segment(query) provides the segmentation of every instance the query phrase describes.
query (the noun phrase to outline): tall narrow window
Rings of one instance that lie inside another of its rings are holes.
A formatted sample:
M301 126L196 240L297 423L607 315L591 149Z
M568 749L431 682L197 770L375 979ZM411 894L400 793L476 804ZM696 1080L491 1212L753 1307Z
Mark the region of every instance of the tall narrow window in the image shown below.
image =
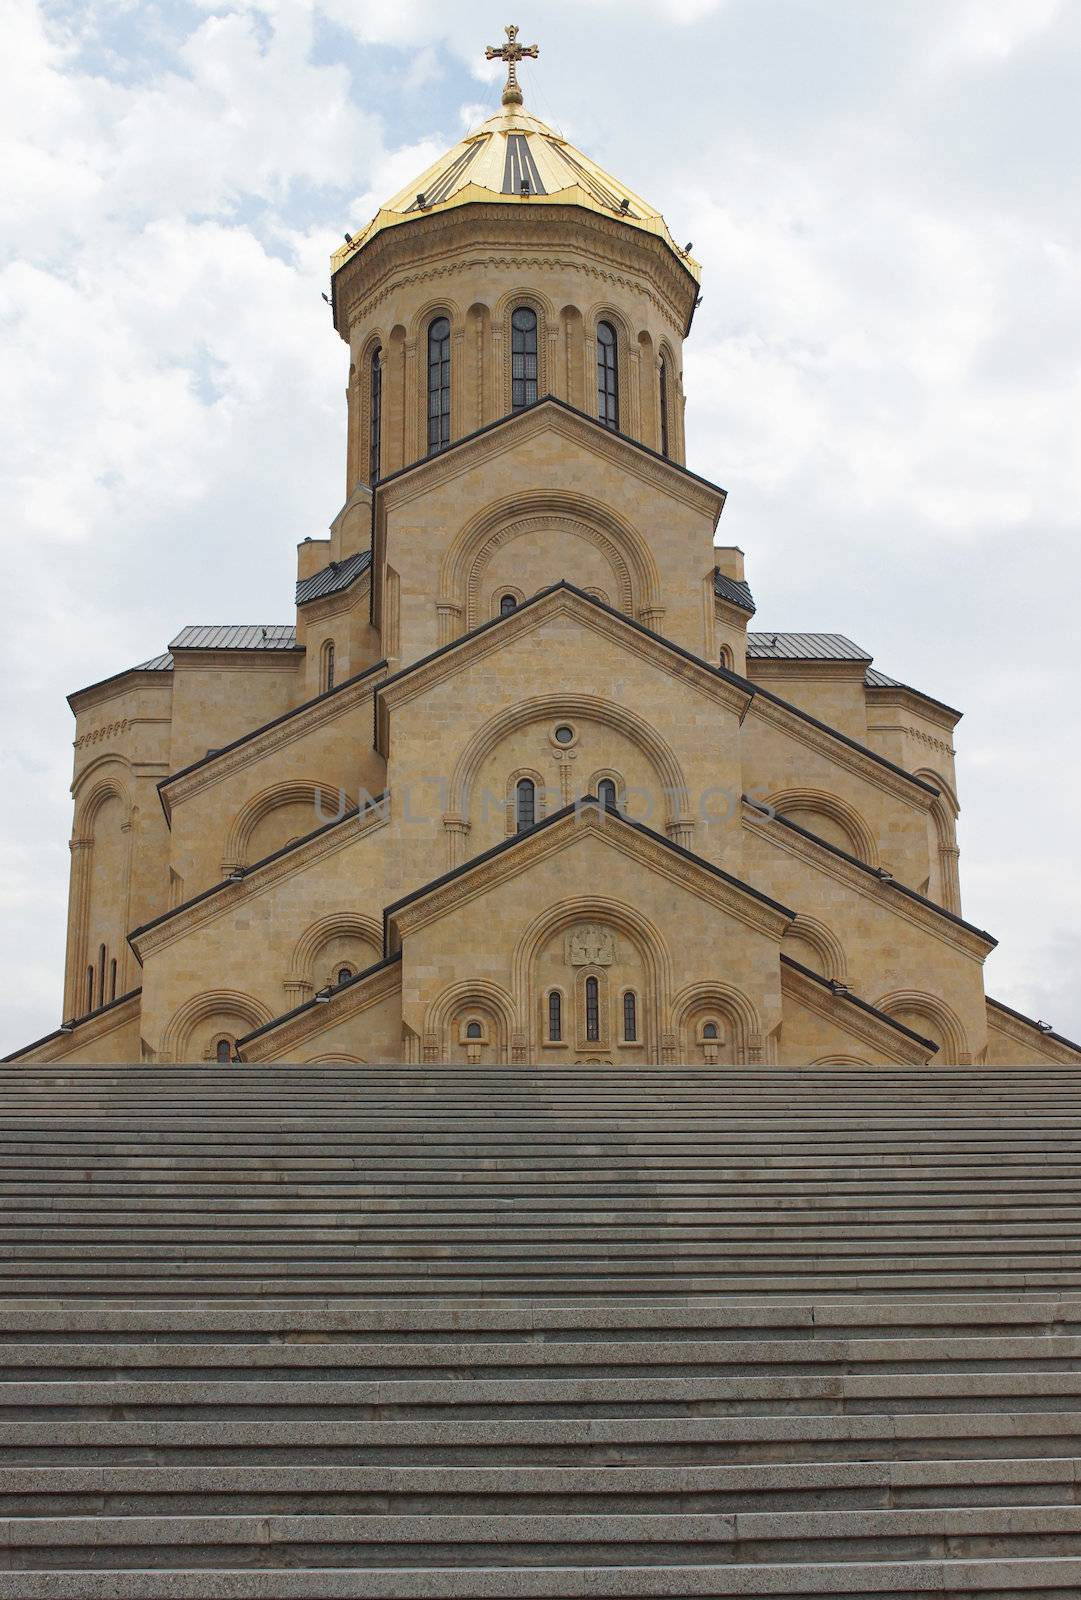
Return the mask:
M231 1043L228 1038L222 1038L217 1041L215 1048L215 1058L217 1063L222 1064L228 1064L231 1060L232 1054Z
M597 363L598 417L604 426L617 432L619 425L618 404L618 385L617 340L614 328L608 322L601 322L597 329Z
M512 594L505 594L500 598L499 611L500 616L504 617L509 615L517 609L518 602L516 597Z
M511 320L512 330L512 410L516 412L535 402L538 397L538 325L535 311L527 307L519 307L513 312Z
M629 990L623 996L623 1035L625 1041L632 1042L637 1041L637 1000L634 992Z
M369 435L369 481L373 485L378 481L380 472L381 446L381 408L382 374L381 349L377 346L371 355L369 409L370 422Z
M428 332L428 455L434 454L448 447L450 440L451 335L449 320L445 317L438 317L430 324Z
M550 1042L558 1042L562 1040L562 998L559 991L554 990L549 993L548 1000L548 1038Z
M339 985L345 983L354 976L353 970L347 966L343 966L338 969L336 976L336 983Z
M668 457L670 453L669 436L669 428L668 365L666 360L662 357L659 370L659 403L661 452L663 456Z
M99 946L98 967L98 1006L105 1004L106 960L106 948L103 943Z
M324 660L323 683L323 691L331 691L335 684L335 647L333 641L329 641L325 644L323 654Z
M86 1009L88 1012L94 1009L94 987L95 973L94 968L92 965L87 968L86 979L87 984L86 997Z
M600 1041L599 982L595 977L586 978L585 987L586 1036L588 1042Z
M516 831L521 832L534 826L536 818L536 798L535 785L532 780L525 778L518 781L516 788Z
M611 779L602 779L598 785L598 797L604 810L619 811L618 794L615 782Z
M117 961L114 957L110 963L110 972L109 997L110 1001L115 1001L117 990Z

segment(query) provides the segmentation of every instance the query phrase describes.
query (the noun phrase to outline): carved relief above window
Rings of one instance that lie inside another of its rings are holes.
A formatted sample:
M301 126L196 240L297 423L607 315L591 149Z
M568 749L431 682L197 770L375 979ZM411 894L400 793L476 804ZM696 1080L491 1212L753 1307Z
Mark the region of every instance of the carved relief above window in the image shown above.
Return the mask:
M566 963L572 967L591 966L610 966L616 958L616 943L614 935L610 929L598 924L582 924L569 931L566 937Z

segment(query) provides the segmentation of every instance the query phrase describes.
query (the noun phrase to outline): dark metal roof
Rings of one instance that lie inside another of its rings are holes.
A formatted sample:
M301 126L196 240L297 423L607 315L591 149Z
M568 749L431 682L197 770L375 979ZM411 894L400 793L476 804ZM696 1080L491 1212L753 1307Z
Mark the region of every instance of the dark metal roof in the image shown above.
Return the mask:
M1040 1032L1045 1037L1076 1051L1081 1051L1081 1044L1056 1032L1047 1024L1039 1021L987 995L986 1002L991 1007L1008 1015Z
M714 590L717 597L728 601L746 610L753 615L756 609L751 591L746 581L732 579L715 568L714 575Z
M845 985L839 985L781 952L780 960L783 964L798 972L804 977L831 991L836 998L854 1006L935 1053L939 1047L935 1042L924 1037L855 994Z
M916 696L920 699L940 708L958 719L963 715L958 709L914 687L888 675L873 667L867 669L864 680L868 688L899 688Z
M801 632L749 632L747 636L747 656L749 660L801 660L869 662L873 659L870 654L845 636L835 633Z
M211 650L234 649L291 650L297 649L296 632L294 625L273 624L257 625L187 625L170 643L169 650L188 649L206 649Z
M365 550L342 561L332 562L318 572L305 579L297 581L295 598L298 605L344 590L371 567L371 550Z
M128 670L137 671L172 671L174 665L172 655L167 651Z

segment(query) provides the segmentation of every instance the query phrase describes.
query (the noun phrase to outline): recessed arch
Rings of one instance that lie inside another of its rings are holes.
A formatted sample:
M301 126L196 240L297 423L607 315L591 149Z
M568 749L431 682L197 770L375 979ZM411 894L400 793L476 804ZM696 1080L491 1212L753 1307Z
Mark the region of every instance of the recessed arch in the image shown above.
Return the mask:
M879 863L877 842L871 829L859 812L846 801L829 791L808 787L793 787L776 791L756 802L760 809L770 808L782 817L787 817L814 834L814 818L816 814L831 821L845 838L845 848L868 866L877 867ZM835 843L831 838L826 843Z
M519 1017L528 1018L531 1030L537 1026L536 1008L530 1002L537 960L542 948L551 938L582 922L604 924L635 946L646 976L639 998L639 1042L648 1053L656 1054L656 1020L667 1015L667 1000L672 988L671 956L662 932L640 909L603 895L592 894L565 899L559 905L542 908L524 929L515 948L512 960L514 1000ZM544 1039L543 1031L526 1041L531 1053ZM564 1038L570 1040L570 1030L564 1021Z
M506 1064L510 1058L511 1040L516 1031L516 1016L513 998L498 985L486 980L464 980L447 987L428 1007L424 1027L426 1059L450 1062L459 1043L457 1024L464 1021L467 1010L477 1012L488 1022L490 1037L485 1043L490 1043L495 1052L498 1064Z
M938 1043L939 1048L932 1060L933 1065L970 1065L972 1058L965 1029L955 1011L941 998L924 991L898 989L888 992L877 1000L876 1007L893 1019Z
M160 1060L174 1063L202 1059L213 1035L241 1036L273 1020L269 1008L256 998L242 992L222 989L203 992L185 1001L174 1013L162 1035Z
M692 1046L697 1043L696 1023L707 1014L720 1018L727 1024L728 1037L724 1042L729 1065L744 1065L762 1060L762 1035L759 1014L753 1002L742 991L726 982L713 980L687 986L676 995L672 1007L672 1021L679 1043L679 1061L689 1063L696 1059Z
M560 694L536 697L507 707L476 731L459 756L450 782L448 813L466 818L469 813L472 785L483 762L509 734L534 722L581 718L595 721L619 731L639 749L653 767L669 804L678 803L675 798L689 793L681 765L670 745L649 724L623 706L588 695ZM686 819L674 814L665 819L667 825Z
M782 939L782 953L789 954L785 949L785 941L802 940L818 957L820 976L845 982L847 979L847 962L844 948L839 939L827 925L819 919L806 913L799 913L786 929Z
M647 543L633 526L602 503L584 495L547 492L522 496L509 496L479 514L462 528L444 555L440 576L440 606L457 608L462 630L467 632L484 620L485 573L496 551L517 538L537 539L552 531L566 532L591 544L600 552L612 574L617 608L635 618L659 606L660 579L655 560ZM549 582L572 575L553 570Z
M382 927L376 918L352 911L338 911L324 915L308 926L298 940L293 951L287 983L315 985L320 957L329 945L337 940L357 940L370 946L373 952L369 966L379 959L383 946Z
M250 843L259 825L276 811L299 805L309 805L311 814L310 826L302 830L300 837L352 809L355 803L337 785L300 780L290 780L269 786L250 798L237 813L229 829L222 866L223 871L249 864Z

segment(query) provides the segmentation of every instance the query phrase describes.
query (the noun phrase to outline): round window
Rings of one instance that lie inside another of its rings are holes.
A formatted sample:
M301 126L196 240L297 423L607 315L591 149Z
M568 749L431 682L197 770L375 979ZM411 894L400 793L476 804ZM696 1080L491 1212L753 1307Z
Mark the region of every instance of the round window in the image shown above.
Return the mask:
M556 727L554 731L554 735L556 742L562 745L568 745L573 742L575 737L573 728L569 725L565 724L561 724Z

